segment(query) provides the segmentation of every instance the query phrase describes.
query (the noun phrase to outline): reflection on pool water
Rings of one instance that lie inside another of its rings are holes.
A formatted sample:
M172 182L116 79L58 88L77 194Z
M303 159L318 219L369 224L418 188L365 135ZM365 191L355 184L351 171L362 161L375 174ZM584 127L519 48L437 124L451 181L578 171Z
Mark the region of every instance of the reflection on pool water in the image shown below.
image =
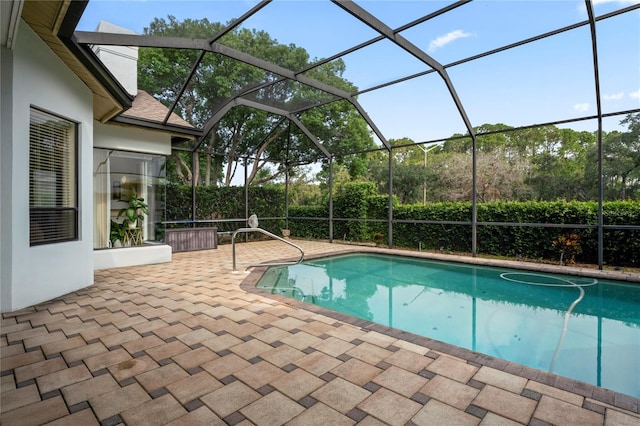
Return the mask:
M352 254L311 260L297 265L270 268L259 282L258 287L342 313L400 329L482 353L606 388L640 398L640 285L582 277L567 276L396 256L373 254Z

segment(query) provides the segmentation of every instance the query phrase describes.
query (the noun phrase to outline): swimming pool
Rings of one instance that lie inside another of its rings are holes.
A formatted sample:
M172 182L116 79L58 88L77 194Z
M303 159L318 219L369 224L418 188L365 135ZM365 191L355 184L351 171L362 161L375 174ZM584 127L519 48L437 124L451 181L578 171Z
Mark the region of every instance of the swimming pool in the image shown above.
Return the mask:
M258 283L258 287L274 293L468 349L640 398L640 285L582 277L542 273L398 256L359 253L311 260L295 265L269 268Z

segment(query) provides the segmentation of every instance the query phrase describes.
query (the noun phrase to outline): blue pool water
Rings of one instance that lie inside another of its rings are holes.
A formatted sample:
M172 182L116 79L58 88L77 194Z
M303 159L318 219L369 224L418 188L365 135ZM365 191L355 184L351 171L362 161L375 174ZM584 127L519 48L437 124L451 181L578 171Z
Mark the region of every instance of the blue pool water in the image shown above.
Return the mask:
M640 398L640 285L581 277L565 276L396 256L369 254L353 254L312 260L295 265L269 268L257 286L269 291L377 323L397 328L482 353L606 388Z

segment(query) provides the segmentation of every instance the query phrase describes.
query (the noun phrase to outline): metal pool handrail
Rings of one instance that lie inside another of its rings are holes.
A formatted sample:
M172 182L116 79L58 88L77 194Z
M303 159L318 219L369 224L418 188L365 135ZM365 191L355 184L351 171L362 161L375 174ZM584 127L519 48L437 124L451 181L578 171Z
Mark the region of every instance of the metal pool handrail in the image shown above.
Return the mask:
M238 233L260 232L261 233L283 242L299 250L301 254L300 258L294 262L275 262L255 264L251 264L246 267L245 272L250 268L260 266L272 266L291 265L301 263L304 259L304 252L302 248L295 244L287 240L265 230L257 227L251 228L240 228L233 232L232 237L232 241L233 273L238 273L236 266L235 238Z

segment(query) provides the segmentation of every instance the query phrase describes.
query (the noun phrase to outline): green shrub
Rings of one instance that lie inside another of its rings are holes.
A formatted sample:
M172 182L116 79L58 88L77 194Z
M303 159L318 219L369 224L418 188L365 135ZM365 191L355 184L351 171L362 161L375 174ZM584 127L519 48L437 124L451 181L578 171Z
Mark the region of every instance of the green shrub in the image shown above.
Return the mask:
M290 206L289 211L289 227L292 236L308 239L329 239L329 229L328 216L329 218L328 206ZM306 217L310 219L298 219ZM323 218L319 220L313 218Z
M559 250L552 244L559 236L569 233L579 237L582 252L576 255L576 262L598 263L598 233L596 228L576 228L569 226L537 227L526 224L564 224L597 225L598 204L594 202L506 202L502 201L478 204L477 249L479 254L559 261ZM395 247L418 248L456 252L472 252L472 204L468 202L447 202L422 205L400 205L394 196L393 201L393 242ZM374 184L369 182L350 182L343 185L334 200L334 238L358 241L378 241L381 233L385 242L388 237L388 195L378 195ZM244 187L197 187L196 192L196 219L244 218ZM640 266L640 231L605 229L603 235L603 251L605 264L624 266ZM329 239L329 208L326 204L319 206L289 206L289 228L293 237L313 239ZM283 186L249 187L249 214L256 214L260 218L285 217L285 195ZM604 202L603 217L604 225L640 225L640 202L628 201ZM167 220L189 219L191 215L191 186L167 185ZM260 226L278 235L285 225L284 220L260 219ZM235 230L245 223L218 223L220 230ZM403 219L409 221L421 220L444 223L402 223ZM511 226L491 225L504 222L525 224ZM347 219L366 219L356 221Z

